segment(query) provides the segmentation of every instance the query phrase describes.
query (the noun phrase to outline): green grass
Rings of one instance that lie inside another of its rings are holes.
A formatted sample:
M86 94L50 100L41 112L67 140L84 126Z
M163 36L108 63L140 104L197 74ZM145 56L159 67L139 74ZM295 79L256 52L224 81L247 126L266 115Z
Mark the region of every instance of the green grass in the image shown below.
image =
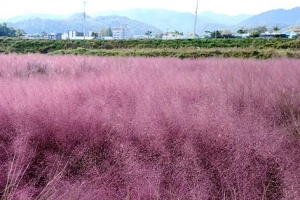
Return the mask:
M225 57L248 58L257 58L266 59L276 57L285 57L300 58L300 39L234 39L192 39L162 40L155 39L147 40L114 40L110 41L90 40L30 40L7 38L0 38L0 53L8 54L13 53L23 54L30 53L38 53L85 55L110 56L135 56L158 57L171 57L188 58L211 57Z
M153 49L149 48L141 49L114 49L110 50L104 49L94 50L96 49L92 49L76 48L78 49L64 50L60 50L51 52L50 55L68 54L73 55L84 55L107 56L119 56L123 57L132 56L136 57L140 56L145 57L167 57L190 58L218 57L223 57L227 58L231 57L240 58L250 58L265 59L281 57L300 58L300 51L283 50L265 49L256 50L250 48L246 49L236 48L222 48L200 49L183 48L175 49L166 48L162 49Z

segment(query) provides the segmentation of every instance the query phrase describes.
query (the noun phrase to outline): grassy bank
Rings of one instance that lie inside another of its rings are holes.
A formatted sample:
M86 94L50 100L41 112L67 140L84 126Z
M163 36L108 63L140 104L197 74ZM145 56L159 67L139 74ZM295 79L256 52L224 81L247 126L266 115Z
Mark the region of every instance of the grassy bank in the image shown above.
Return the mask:
M235 48L215 48L209 49L189 48L167 49L169 48L157 49L153 49L149 48L145 49L115 49L111 50L101 49L97 50L97 49L92 50L83 48L76 48L78 49L66 50L60 50L51 52L50 55L59 55L63 54L76 55L82 55L105 56L111 56L126 57L130 56L137 57L166 57L189 58L199 58L216 57L231 58L229 57L238 58L249 58L264 59L285 57L294 58L300 58L300 51L288 50L284 50L264 49L256 50L252 48L245 49Z
M82 40L80 41L68 40L61 41L39 40L24 40L8 38L0 38L0 53L21 53L42 53L61 54L92 55L127 56L142 56L153 57L162 56L186 58L205 57L218 57L257 58L286 57L291 57L300 58L300 40L290 39L235 39L196 39L174 40L124 40L102 41L97 40L87 41Z

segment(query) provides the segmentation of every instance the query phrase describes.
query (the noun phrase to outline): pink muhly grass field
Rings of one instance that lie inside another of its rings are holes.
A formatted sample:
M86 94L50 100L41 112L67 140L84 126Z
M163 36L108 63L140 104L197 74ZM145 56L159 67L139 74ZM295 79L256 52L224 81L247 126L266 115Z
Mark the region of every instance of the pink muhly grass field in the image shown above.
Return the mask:
M225 59L210 58L197 60L169 58L128 58L30 55L0 55L0 199L87 199L111 200L116 199L164 199L239 200L300 200L300 60L286 59L261 60Z

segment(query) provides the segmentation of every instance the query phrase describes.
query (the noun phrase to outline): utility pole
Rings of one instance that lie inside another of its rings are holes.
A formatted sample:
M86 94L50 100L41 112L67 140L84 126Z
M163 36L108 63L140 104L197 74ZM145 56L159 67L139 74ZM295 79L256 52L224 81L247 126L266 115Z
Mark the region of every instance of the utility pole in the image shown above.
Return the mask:
M84 39L85 41L86 24L86 0L84 0L84 11L83 15L84 19L84 34L83 32Z
M195 16L194 29L194 34L193 32L194 36L193 36L195 39L196 35L196 29L197 19L198 5L199 0L197 0L196 11L195 12Z
M166 38L167 40L168 38L168 29L167 27Z

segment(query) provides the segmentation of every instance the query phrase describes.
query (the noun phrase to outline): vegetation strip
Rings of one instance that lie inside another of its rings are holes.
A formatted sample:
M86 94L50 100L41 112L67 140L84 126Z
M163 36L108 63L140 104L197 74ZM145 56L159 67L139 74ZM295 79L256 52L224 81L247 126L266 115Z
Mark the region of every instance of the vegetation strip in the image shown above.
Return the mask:
M104 41L94 40L90 41L86 40L69 40L65 41L45 40L30 40L7 38L0 38L0 53L20 53L65 54L111 56L141 56L154 57L161 56L185 58L212 57L226 57L249 58L261 58L284 57L289 57L300 58L300 39L255 39L251 38L245 39L211 39L157 40L153 39L149 40L122 40Z

